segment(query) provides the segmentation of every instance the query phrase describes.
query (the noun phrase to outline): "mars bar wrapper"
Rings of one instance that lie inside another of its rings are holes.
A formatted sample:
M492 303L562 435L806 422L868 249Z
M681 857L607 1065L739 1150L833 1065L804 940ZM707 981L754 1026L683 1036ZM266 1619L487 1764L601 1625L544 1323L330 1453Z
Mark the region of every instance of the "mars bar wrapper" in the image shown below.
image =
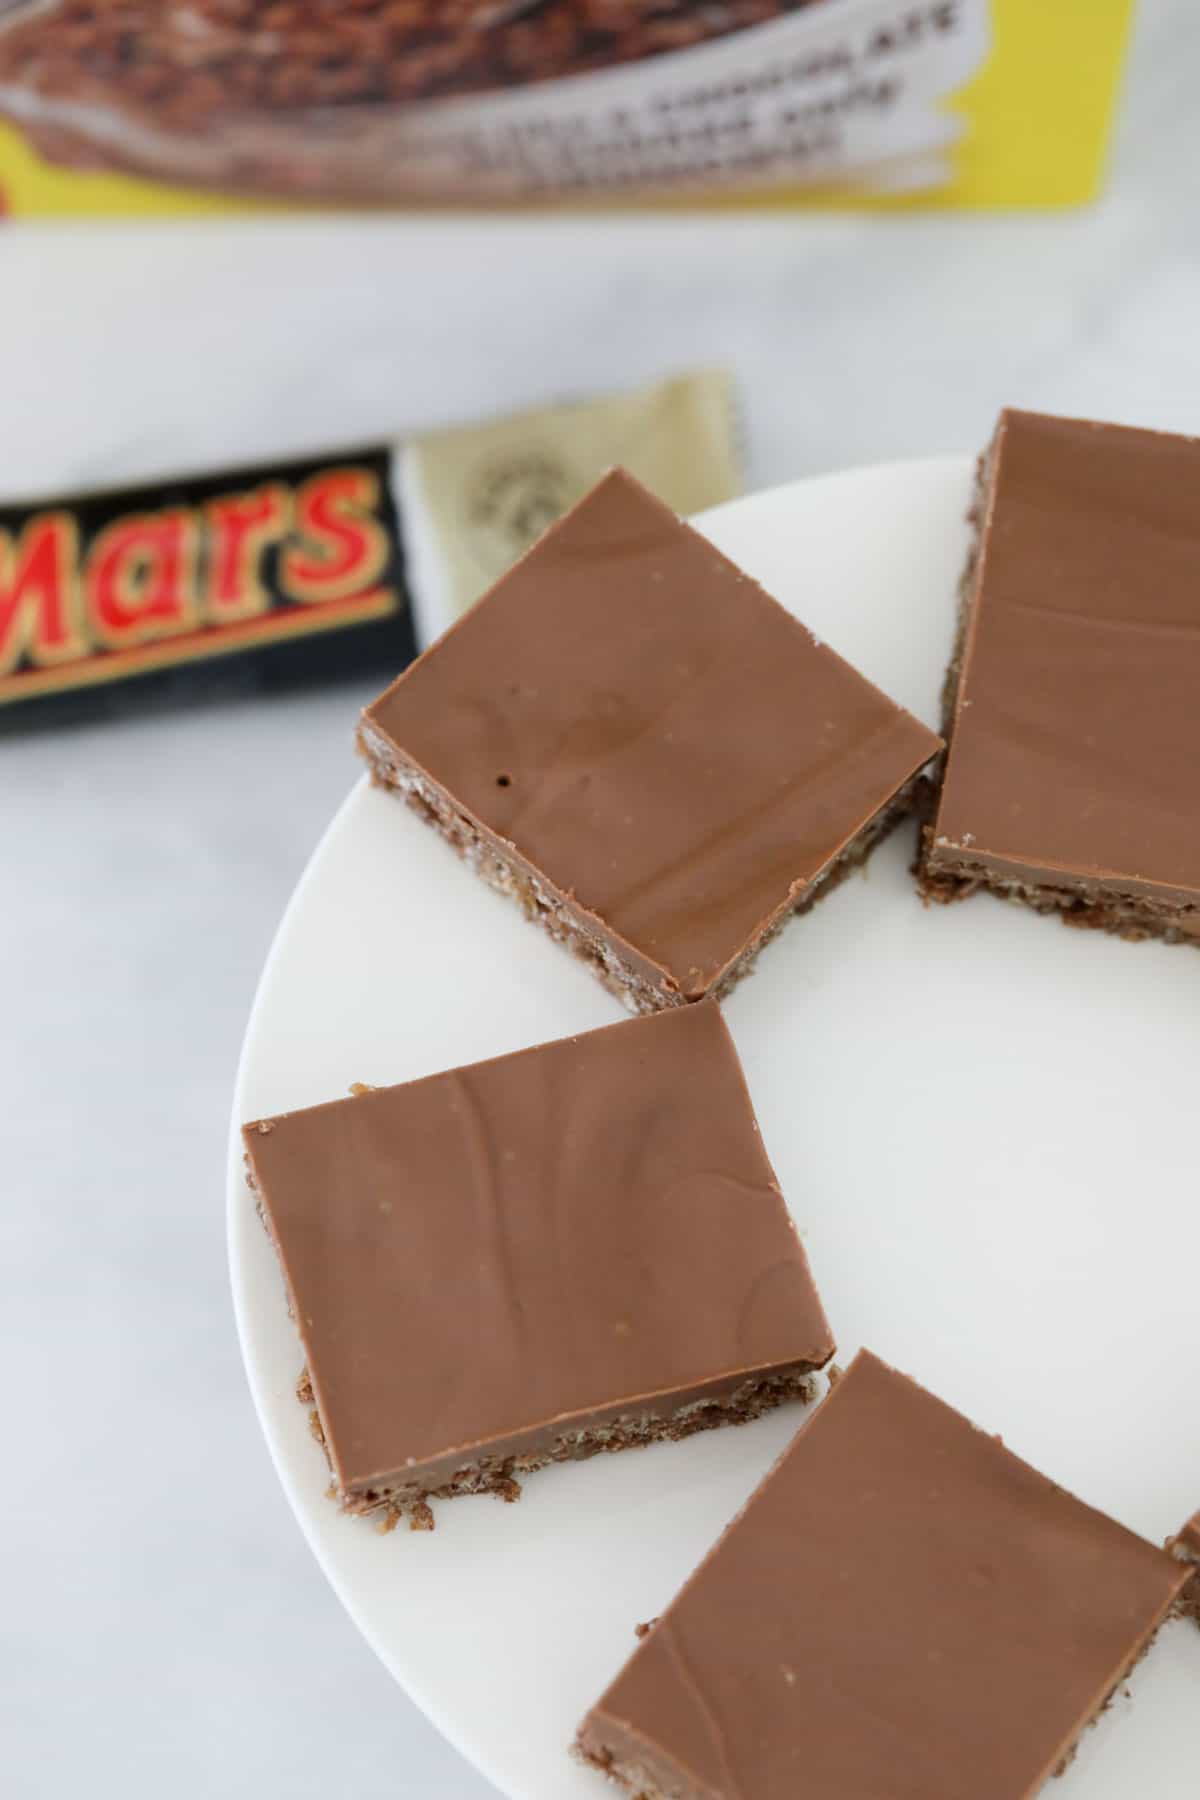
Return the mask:
M414 641L393 483L394 449L376 447L37 503L0 506L0 727L126 708L135 683L139 698L154 695L170 704L198 691L249 691L370 670L393 674L414 656Z

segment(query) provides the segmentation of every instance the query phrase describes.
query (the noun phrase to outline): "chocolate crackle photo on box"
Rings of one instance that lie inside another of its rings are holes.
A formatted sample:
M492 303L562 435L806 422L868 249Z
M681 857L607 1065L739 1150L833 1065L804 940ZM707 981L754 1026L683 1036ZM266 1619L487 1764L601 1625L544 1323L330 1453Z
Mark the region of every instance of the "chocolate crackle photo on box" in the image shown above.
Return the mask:
M0 0L0 1128L4 1173L0 1306L9 1358L0 1800L394 1800L1197 1800L1200 1795L1200 1312L1194 1243L1200 991L1200 271L1195 111L1200 11L1181 0L445 0Z
M884 204L917 193L951 205L1061 204L1089 197L1098 183L1131 0L1098 0L1049 10L1025 0L423 0L276 0L7 0L0 8L0 114L11 137L0 140L0 167L19 210L186 208L190 188L325 202L590 206L669 201ZM99 185L81 172L112 172Z
M729 372L711 368L679 374L632 391L587 397L465 426L414 432L401 440L77 494L0 505L0 733L203 700L279 692L397 671L455 618L605 471L617 450L679 508L692 511L734 497L741 487L738 408Z

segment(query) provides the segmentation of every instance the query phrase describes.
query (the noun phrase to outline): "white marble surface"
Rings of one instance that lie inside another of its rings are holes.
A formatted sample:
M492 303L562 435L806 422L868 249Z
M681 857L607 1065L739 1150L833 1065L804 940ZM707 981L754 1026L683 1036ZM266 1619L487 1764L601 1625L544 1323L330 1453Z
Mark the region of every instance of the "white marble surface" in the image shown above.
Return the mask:
M0 742L0 1090L4 1094L0 1282L7 1449L0 1556L0 1789L16 1797L172 1792L175 1800L440 1794L483 1800L490 1791L394 1688L335 1605L285 1508L252 1417L233 1334L224 1263L222 1173L226 1114L242 1024L273 925L320 829L355 774L347 738L359 692L347 690ZM380 435L725 358L742 379L752 485L845 464L978 445L1004 400L1200 431L1200 162L1194 152L1200 17L1186 0L1148 0L1136 46L1110 196L1092 212L1043 218L415 224L385 219L0 232L0 493L31 492Z

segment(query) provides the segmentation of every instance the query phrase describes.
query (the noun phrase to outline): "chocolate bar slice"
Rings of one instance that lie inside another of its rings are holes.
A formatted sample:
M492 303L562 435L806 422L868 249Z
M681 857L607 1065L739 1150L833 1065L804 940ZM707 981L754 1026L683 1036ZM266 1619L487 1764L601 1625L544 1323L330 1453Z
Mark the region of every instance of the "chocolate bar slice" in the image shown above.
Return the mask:
M1170 1556L1070 1496L912 1381L863 1351L826 1398L586 1719L578 1740L583 1757L647 1800L862 1800L862 1796L917 1796L926 1800L1026 1800L1061 1764L1168 1615L1188 1575Z
M460 1069L246 1125L248 1172L278 1255L307 1362L306 1390L345 1508L430 1521L427 1498L488 1490L513 1499L522 1471L751 1418L789 1398L810 1398L811 1375L828 1361L834 1346L802 1249L763 1147L735 1049L715 1004L625 1023Z
M921 885L932 900L953 900L983 887L1076 924L1131 937L1200 942L1200 510L1200 439L1010 410L1003 413L981 471L977 508L978 540L965 576L961 632L947 684L947 762L936 822L927 832Z
M599 12L593 0L474 0L449 8L440 0L359 0L350 8L299 5L273 16L264 33L261 12L219 0L191 0L186 10L163 6L160 0L128 0L119 7L90 0L3 0L0 11L0 107L39 136L59 117L67 143L51 132L46 152L91 168L103 165L162 175L173 137L208 137L216 148L232 122L290 121L297 136L336 138L375 115L395 128L393 110L423 100L498 91L620 66L705 43L815 3L808 0L628 0ZM288 190L294 175L285 160L271 167L265 150L232 176L237 184ZM373 170L364 166L358 180L370 196ZM342 134L329 131L329 119L349 115Z
M915 776L939 749L939 739L824 646L758 586L624 472L612 471L364 714L359 742L377 782L395 790L442 831L486 880L521 899L528 915L580 955L637 1012L724 994L790 914L804 909L860 861L912 803Z

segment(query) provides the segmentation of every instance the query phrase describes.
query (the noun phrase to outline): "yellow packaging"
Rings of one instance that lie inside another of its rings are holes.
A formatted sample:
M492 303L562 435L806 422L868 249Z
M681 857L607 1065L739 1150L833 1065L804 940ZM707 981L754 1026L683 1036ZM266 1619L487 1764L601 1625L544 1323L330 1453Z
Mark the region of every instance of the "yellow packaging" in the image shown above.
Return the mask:
M121 0L0 0L0 210L22 215L179 213L269 201L439 206L678 204L997 207L1066 205L1088 200L1099 188L1133 0L456 0Z

